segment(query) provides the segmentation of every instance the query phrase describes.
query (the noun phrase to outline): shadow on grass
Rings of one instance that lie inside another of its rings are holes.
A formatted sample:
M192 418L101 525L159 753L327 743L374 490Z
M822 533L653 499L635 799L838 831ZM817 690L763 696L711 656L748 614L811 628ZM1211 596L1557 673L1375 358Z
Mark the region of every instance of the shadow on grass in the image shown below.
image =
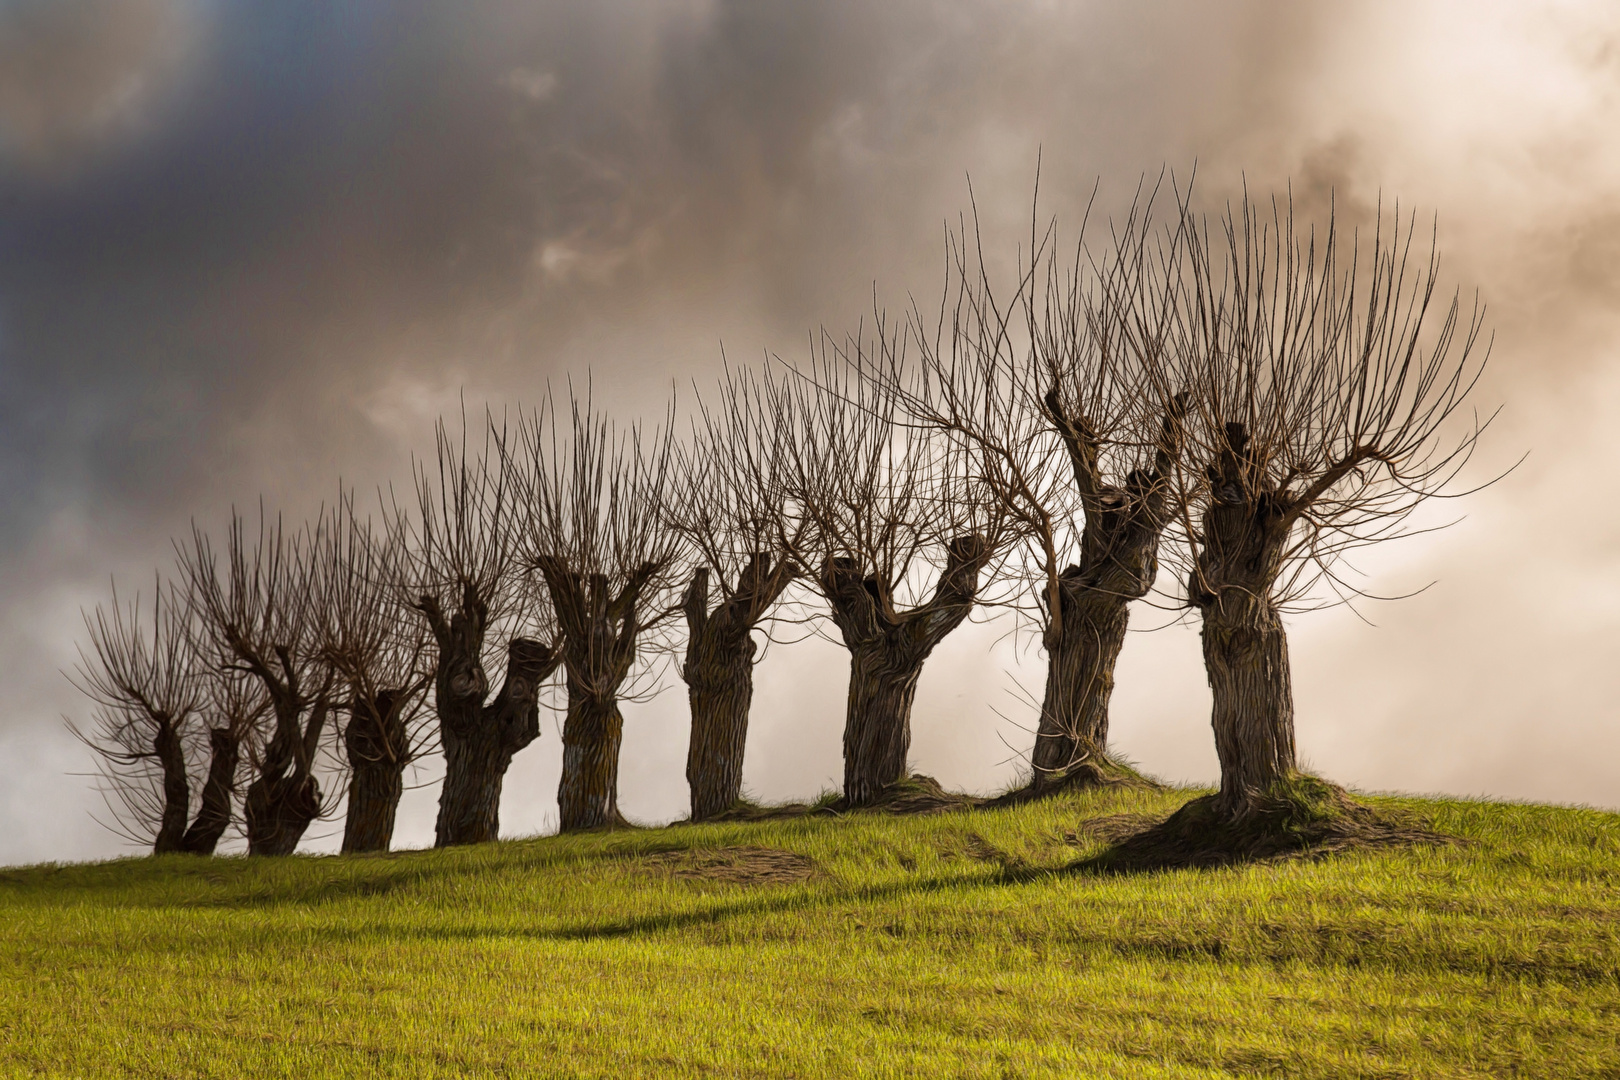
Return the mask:
M987 888L1053 876L1054 870L1014 871L999 868L983 874L919 878L851 888L805 885L784 886L780 891L739 896L736 900L685 910L579 925L540 928L499 925L456 927L439 926L328 928L322 935L345 940L376 938L455 941L485 938L520 938L538 941L607 941L678 931L697 926L718 925L736 918L772 915L811 907L879 902L905 896Z

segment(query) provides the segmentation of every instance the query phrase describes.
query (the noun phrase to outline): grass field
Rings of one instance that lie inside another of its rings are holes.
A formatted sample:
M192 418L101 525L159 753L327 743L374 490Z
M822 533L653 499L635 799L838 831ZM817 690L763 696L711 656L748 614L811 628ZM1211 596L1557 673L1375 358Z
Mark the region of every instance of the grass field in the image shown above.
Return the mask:
M1471 802L1372 800L1409 811L1463 842L1222 869L1105 874L1085 864L1104 847L1089 820L1123 813L1164 815L1190 794L1115 790L1011 808L916 816L830 816L525 840L445 852L258 860L171 857L0 872L0 1073L56 1076L621 1076L1620 1077L1620 816L1593 811Z

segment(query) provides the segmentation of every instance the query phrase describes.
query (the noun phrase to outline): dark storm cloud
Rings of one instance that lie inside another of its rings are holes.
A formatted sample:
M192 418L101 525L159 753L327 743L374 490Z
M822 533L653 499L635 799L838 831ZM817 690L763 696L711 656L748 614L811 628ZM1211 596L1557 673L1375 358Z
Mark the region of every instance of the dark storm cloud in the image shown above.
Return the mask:
M0 591L9 611L0 639L0 678L16 703L0 720L0 774L15 778L0 818L36 821L35 802L80 799L82 754L61 738L58 714L79 708L55 670L71 661L78 605L100 599L107 572L142 579L194 513L207 522L261 494L298 517L344 478L365 486L401 476L441 411L536 399L548 381L591 368L599 394L626 411L657 411L671 382L710 378L722 339L733 354L794 353L809 327L850 324L870 308L874 280L890 302L935 288L940 223L964 208L970 174L988 237L1006 253L1026 234L1036 152L1043 154L1043 208L1073 221L1101 175L1106 209L1128 198L1138 176L1196 162L1211 206L1247 182L1264 191L1291 181L1301 205L1366 216L1383 191L1441 215L1451 272L1483 287L1520 344L1502 352L1493 394L1560 393L1562 373L1601 371L1606 320L1620 294L1620 171L1604 143L1614 109L1615 19L1594 6L1556 5L1534 23L1510 6L1357 4L1328 10L1286 3L807 2L226 4L164 0L72 5L0 2ZM1208 767L1164 748L1199 741L1201 674L1120 685L1145 757L1178 776ZM986 720L919 732L919 746L972 783L995 781L1004 693L962 677L929 692ZM770 786L814 784L782 763L838 744L786 693L750 755L751 776ZM677 701L626 745L651 816L679 809L679 770L664 768L684 728ZM19 838L0 860L107 848L78 816L65 833ZM837 659L779 649L762 686ZM537 828L550 780L509 784ZM1537 438L1562 446L1527 408L1509 457ZM984 642L963 646L961 672L986 663ZM1608 549L1578 544L1587 581ZM1514 529L1480 542L1511 558ZM1132 650L1180 650L1169 633ZM1377 755L1355 766L1377 783ZM1443 624L1446 605L1413 618Z

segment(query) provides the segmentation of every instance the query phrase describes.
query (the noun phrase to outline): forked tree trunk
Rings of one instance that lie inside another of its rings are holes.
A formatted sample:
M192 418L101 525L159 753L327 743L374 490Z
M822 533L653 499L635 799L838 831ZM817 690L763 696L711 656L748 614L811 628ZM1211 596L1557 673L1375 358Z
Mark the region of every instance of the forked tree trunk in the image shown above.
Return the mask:
M708 608L710 569L697 568L682 602L689 634L682 677L688 683L692 725L686 773L691 797L691 820L700 821L715 817L734 805L741 796L742 772L752 694L752 670L757 647L750 633L801 570L792 560L775 560L766 552L754 552L738 576L735 589L711 613Z
M649 561L629 572L616 593L605 573L582 574L554 555L537 559L551 596L561 632L559 652L565 664L568 704L563 733L563 762L558 794L560 830L566 831L624 824L617 806L617 778L623 726L617 694L635 661L639 631L638 606L642 591L663 566Z
M183 746L180 734L173 722L162 716L154 742L154 748L162 772L164 798L160 822L153 849L155 855L182 851L189 809L190 792Z
M1253 809L1257 798L1296 772L1294 715L1286 634L1273 604L1236 590L1226 590L1218 600L1204 607L1202 638L1207 673L1213 696L1212 720L1222 779L1216 808L1227 817L1242 818Z
M844 741L844 794L851 805L871 803L883 789L905 778L911 733L909 720L925 655L894 648L882 639L853 649Z
M508 645L507 675L500 691L490 703L479 707L471 724L444 724L441 733L447 765L436 827L437 847L497 840L499 832L499 805L505 774L515 753L531 744L539 735L538 696L540 686L561 662L556 650L530 639L514 638Z
M1110 699L1114 685L1114 669L1125 638L1129 614L1129 597L1102 592L1071 578L1060 581L1061 610L1060 633L1048 645L1048 675L1032 759L1032 787L1037 791L1054 786L1084 763L1102 766L1107 754Z
M923 663L943 638L969 616L976 595L979 573L993 552L984 538L971 534L954 538L947 546L948 558L931 599L903 612L894 611L888 583L863 572L857 559L837 556L826 561L820 575L822 590L851 657L844 745L844 795L851 806L869 805L886 787L905 778L910 739L909 719Z
M1043 596L1051 621L1044 643L1048 652L1048 676L1032 759L1032 790L1054 787L1086 762L1100 768L1107 759L1109 712L1116 663L1124 642L1131 600L1147 595L1157 577L1160 536L1170 516L1166 504L1168 477L1182 450L1187 394L1177 394L1165 405L1151 469L1132 469L1122 486L1104 484L1098 464L1101 445L1082 412L1068 411L1055 384L1044 397L1047 413L1067 450L1084 510L1080 566L1067 568L1057 579L1059 609L1050 611L1051 599Z
M313 705L300 733L299 726L302 703L294 696L284 694L278 703L278 728L266 752L259 777L250 785L245 801L244 812L249 855L292 855L307 828L323 811L320 786L311 769L327 716L331 675Z
M752 694L753 657L757 646L747 634L728 648L712 646L703 650L697 663L689 662L683 673L688 684L692 726L686 774L689 783L692 821L709 820L733 806L741 796L742 771Z
M570 677L568 709L563 732L563 766L558 795L560 830L567 831L623 824L617 807L617 776L622 738L622 716L615 696L599 697L580 687Z
M240 756L240 739L228 728L210 728L209 735L211 753L209 770L202 792L200 809L183 837L180 850L193 854L212 855L231 821L236 773Z

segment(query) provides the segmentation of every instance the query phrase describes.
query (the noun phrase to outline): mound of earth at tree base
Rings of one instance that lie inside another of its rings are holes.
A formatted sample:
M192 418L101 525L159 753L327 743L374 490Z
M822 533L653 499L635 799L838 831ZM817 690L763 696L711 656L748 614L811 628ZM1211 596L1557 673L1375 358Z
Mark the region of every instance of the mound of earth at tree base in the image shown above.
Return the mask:
M1190 801L1164 820L1133 831L1122 826L1109 830L1116 838L1113 847L1081 864L1083 868L1109 872L1128 872L1190 867L1210 867L1325 855L1362 848L1458 843L1457 838L1433 831L1409 816L1371 808L1355 801L1344 789L1314 776L1298 775L1254 800L1254 809L1235 819L1219 812L1217 795L1204 796Z
M1155 791L1169 790L1166 785L1139 772L1129 764L1112 758L1104 758L1100 762L1084 761L1070 768L1062 775L1037 785L1033 780L1002 795L982 801L982 805L995 807L1020 805L1028 802L1067 795L1082 791L1101 788L1129 789L1134 788Z
M826 797L814 803L791 803L767 805L741 800L722 813L706 820L721 822L754 822L821 814L839 815L855 811L869 811L901 815L934 813L996 805L995 801L967 794L948 791L934 778L923 775L910 775L883 789L875 799L861 806L852 806L844 796Z

